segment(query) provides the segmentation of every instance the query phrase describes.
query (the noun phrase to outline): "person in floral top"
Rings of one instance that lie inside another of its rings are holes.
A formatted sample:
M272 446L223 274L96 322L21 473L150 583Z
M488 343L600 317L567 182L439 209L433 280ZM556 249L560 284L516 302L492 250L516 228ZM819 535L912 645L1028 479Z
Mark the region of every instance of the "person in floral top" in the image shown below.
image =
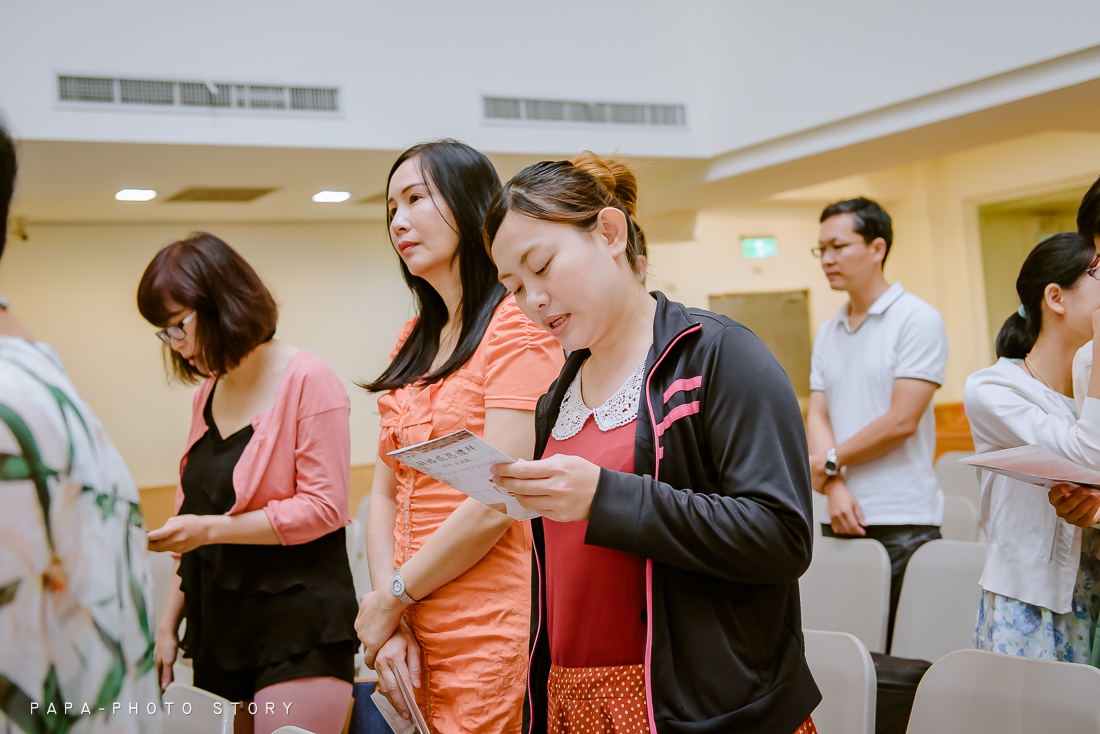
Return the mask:
M53 348L34 339L0 298L0 500L4 509L0 514L0 732L90 732L149 733L161 731L161 700L154 669L155 627L151 622L150 575L139 495L126 466L98 420L73 385ZM2 254L16 165L12 140L0 127L0 250Z

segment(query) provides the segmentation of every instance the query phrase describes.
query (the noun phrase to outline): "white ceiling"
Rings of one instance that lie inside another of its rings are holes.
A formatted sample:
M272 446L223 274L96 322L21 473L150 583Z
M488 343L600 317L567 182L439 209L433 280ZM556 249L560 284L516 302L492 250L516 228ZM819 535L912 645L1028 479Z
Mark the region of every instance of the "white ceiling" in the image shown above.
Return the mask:
M13 214L29 223L63 222L372 221L384 219L384 205L355 203L381 193L397 150L352 150L23 140L19 144L20 169ZM1100 80L1095 80L888 136L721 179L707 180L715 160L676 158L626 158L638 172L643 220L652 223L655 215L726 207L766 199L777 193L1050 130L1100 131ZM167 202L168 198L187 187L277 187L274 192L248 203ZM504 180L528 164L561 155L489 154ZM159 197L149 202L118 202L112 197L121 188L156 189ZM351 191L351 201L337 204L312 203L312 194L325 189Z
M303 221L384 220L384 205L356 203L383 192L388 171L399 151L376 151L72 142L24 140L18 144L19 172L12 214L30 223L68 222ZM187 187L277 187L275 191L251 202L170 202L166 200ZM675 178L685 169L699 169L701 162L666 158L654 161L632 159L643 189L661 189L658 179ZM528 164L556 156L497 154L489 156L505 180ZM112 197L122 188L155 189L159 195L149 202L118 202ZM321 190L350 191L351 200L336 204L313 203L311 196Z

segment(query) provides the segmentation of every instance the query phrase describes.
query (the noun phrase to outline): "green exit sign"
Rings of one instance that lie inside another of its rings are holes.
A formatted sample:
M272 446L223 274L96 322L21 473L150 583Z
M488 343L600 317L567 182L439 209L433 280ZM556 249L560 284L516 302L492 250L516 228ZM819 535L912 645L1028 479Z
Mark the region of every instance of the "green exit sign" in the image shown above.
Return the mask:
M772 258L777 256L778 252L777 239L774 237L745 237L740 240L742 253L746 259Z

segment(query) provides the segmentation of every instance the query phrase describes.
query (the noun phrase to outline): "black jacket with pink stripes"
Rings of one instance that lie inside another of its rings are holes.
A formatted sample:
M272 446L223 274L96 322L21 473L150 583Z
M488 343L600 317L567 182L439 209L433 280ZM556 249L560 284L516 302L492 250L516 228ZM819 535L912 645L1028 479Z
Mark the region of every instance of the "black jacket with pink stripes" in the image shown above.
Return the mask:
M725 317L672 302L657 291L658 304L638 416L633 474L602 469L588 520L586 544L627 552L647 559L647 603L646 688L652 732L659 734L705 734L723 732L782 734L796 731L822 699L805 661L797 580L810 564L812 542L810 480L804 423L790 380L771 352L749 329ZM535 734L546 732L546 687L551 661L547 634L543 521L532 521L534 546L532 635L525 731ZM570 355L558 379L537 403L535 459L542 457L566 390L588 354L582 349Z

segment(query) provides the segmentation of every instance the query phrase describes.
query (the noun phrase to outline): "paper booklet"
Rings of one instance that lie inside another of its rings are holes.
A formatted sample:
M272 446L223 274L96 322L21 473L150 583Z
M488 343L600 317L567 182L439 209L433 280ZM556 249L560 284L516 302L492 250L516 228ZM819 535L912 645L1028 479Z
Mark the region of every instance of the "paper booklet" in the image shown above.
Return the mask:
M1100 489L1100 472L1093 470L1061 457L1039 446L1031 445L1022 447L991 452L960 459L960 462L1026 483L1049 488L1062 483L1073 483Z
M389 452L388 456L441 482L517 520L525 520L538 517L538 513L523 508L516 499L499 490L493 482L491 468L495 465L516 461L465 429L443 437Z
M411 719L403 719L393 706L377 688L371 695L376 707L395 734L432 734L416 703L415 697L408 684L396 665L390 664L390 669L397 681L403 701L411 715Z

